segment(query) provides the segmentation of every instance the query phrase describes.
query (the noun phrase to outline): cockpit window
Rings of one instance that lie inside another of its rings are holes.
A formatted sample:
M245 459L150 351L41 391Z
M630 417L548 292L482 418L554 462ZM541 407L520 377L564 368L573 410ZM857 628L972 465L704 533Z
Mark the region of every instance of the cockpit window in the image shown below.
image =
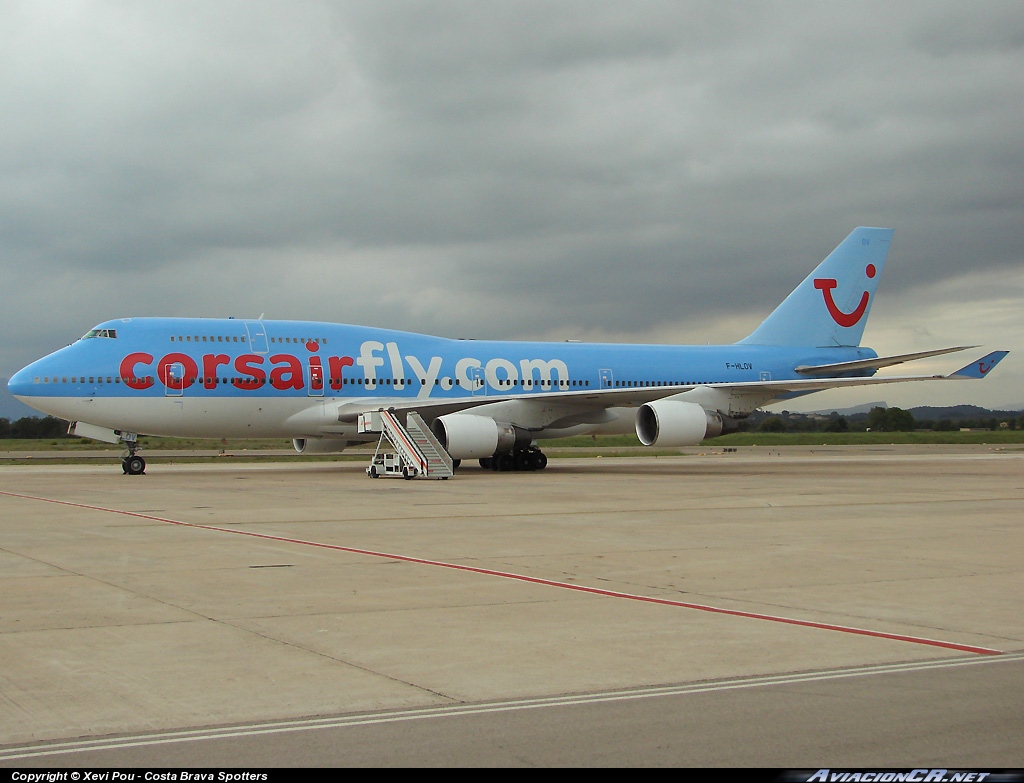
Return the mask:
M116 339L116 329L93 329L84 335L82 339L99 338L105 338Z

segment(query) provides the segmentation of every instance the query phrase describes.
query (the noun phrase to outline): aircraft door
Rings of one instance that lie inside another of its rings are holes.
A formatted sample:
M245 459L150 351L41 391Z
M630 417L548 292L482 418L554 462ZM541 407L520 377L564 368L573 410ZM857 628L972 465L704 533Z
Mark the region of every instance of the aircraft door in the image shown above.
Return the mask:
M599 369L600 388L605 389L613 387L613 371L610 369Z
M471 385L471 391L474 396L486 395L486 384L484 374L484 368L480 367L469 367L468 375Z
M246 321L245 326L248 334L249 344L253 353L260 354L265 354L269 352L269 348L264 324L260 321Z
M172 397L182 397L185 385L186 385L185 368L182 363L173 363L167 366L166 377L164 380L165 392L165 396Z
M309 369L308 396L315 397L323 397L325 392L324 375L323 367L321 366L319 357L311 357Z

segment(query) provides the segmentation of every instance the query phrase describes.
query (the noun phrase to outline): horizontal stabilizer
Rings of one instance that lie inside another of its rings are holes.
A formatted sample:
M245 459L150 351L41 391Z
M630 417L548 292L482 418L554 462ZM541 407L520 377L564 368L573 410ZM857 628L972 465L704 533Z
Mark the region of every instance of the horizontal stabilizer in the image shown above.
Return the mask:
M804 375L830 375L867 369L877 369L902 363L951 353L973 348L978 346L959 346L922 352L860 360L820 365L804 365L796 367L795 371Z
M1008 353L1008 351L995 351L978 360L971 363L951 374L948 377L952 379L980 379L985 377Z

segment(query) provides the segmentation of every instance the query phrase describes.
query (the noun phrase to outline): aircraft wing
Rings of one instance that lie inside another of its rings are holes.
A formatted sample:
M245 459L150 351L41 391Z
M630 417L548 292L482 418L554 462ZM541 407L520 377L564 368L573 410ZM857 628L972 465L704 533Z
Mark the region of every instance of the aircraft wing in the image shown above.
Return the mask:
M698 387L694 385L667 385L650 387L611 388L581 391L561 391L524 395L490 395L457 399L407 399L381 398L378 405L370 398L339 405L339 421L355 421L360 413L382 407L398 411L417 411L426 418L433 418L486 405L514 400L523 403L547 406L573 407L582 410L598 410L613 407L637 407L646 403L691 391ZM1009 351L995 351L948 375L916 375L828 378L809 378L704 384L700 386L744 398L754 408L794 395L829 389L919 381L982 379L1007 355ZM903 361L951 352L963 348L955 348L888 358ZM856 364L852 362L833 366Z
M802 379L754 382L746 384L711 384L719 387L748 388L763 387L767 389L776 389L786 392L806 392L851 386L872 385L914 381L979 379L983 378L1007 355L1009 351L995 351L981 358L952 373L944 375L887 376L853 377L810 379ZM919 358L964 349L955 348L909 356ZM857 364L856 361L832 366L842 366L842 364Z
M377 400L363 398L339 406L339 421L348 422L356 421L360 413L381 408L397 411L416 411L428 419L496 403L513 401L543 405L570 405L585 409L601 409L609 407L637 407L645 403L694 389L692 385L587 390L521 394L492 394L456 399L415 399L381 398Z
M845 372L867 369L877 369L902 363L951 353L977 347L978 346L959 346L922 352L869 359L818 365L804 365L796 367L795 371L803 375L833 375Z

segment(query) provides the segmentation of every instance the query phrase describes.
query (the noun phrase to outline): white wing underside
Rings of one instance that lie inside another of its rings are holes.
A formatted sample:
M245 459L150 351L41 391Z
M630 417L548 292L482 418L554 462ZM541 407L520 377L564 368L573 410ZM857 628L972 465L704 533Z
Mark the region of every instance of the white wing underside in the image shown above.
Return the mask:
M385 408L398 413L416 411L429 422L439 417L461 412L469 412L507 422L532 431L587 425L600 425L621 422L621 408L636 408L646 403L669 399L698 404L708 411L716 411L726 416L741 418L768 404L800 395L824 390L909 382L972 379L982 379L1007 354L998 350L950 374L812 378L713 383L698 385L671 385L509 394L483 394L455 399L412 399L381 396L360 398L339 404L336 421L343 424L355 423L360 413ZM963 348L951 348L933 351L829 365L831 371L855 371L948 353ZM826 370L822 367L808 368L811 372Z
M707 408L715 407L726 415L745 415L760 407L791 396L830 389L909 382L959 379L957 373L946 375L916 375L830 378L815 378L687 385L571 390L537 393L498 395L492 394L456 399L418 399L379 397L366 397L341 404L338 409L339 421L355 421L361 412L383 408L400 412L415 410L428 419L494 404L515 402L519 406L550 410L552 414L558 412L563 416L572 411L584 414L614 407L638 407L646 403L700 390L703 395L694 398ZM709 405L707 400L718 400L725 404Z

